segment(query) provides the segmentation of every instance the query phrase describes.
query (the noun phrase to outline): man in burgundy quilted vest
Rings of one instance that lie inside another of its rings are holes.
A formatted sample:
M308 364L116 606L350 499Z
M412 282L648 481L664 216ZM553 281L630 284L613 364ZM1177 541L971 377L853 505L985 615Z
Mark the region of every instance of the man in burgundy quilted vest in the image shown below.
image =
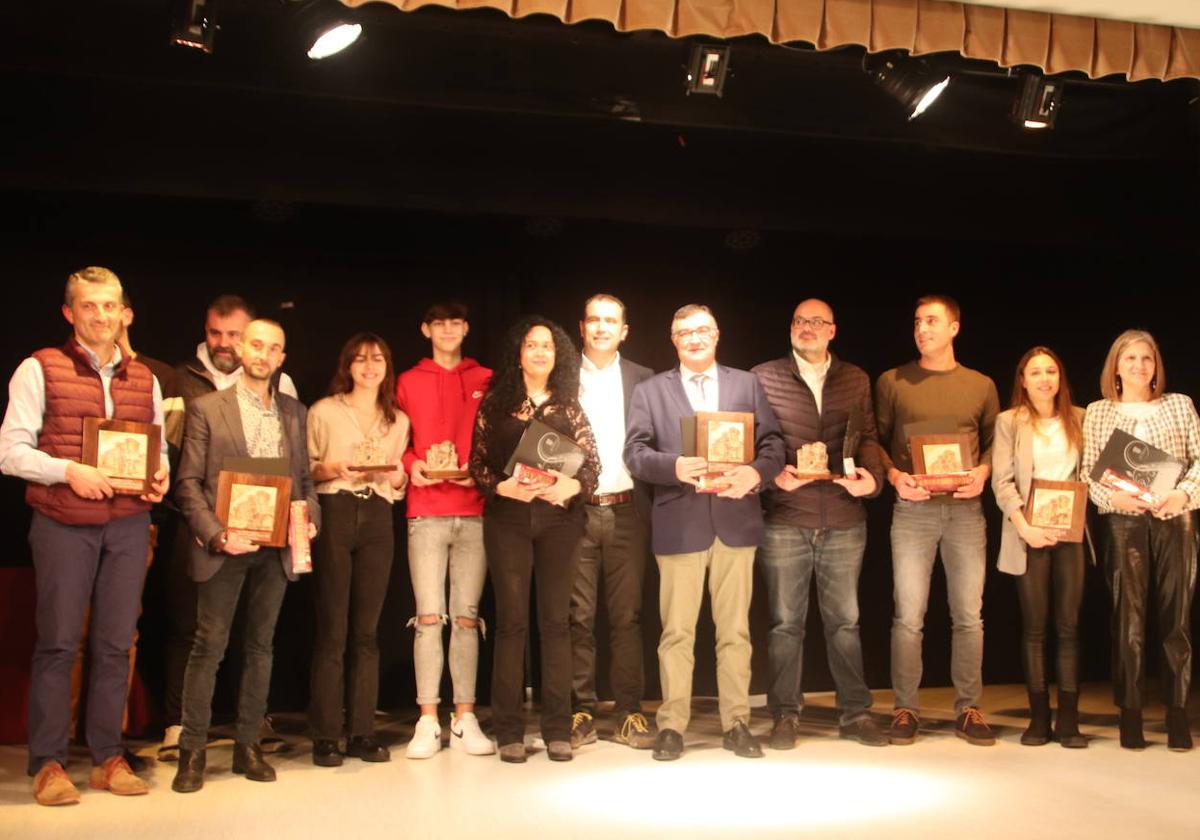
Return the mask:
M101 471L82 463L84 418L92 417L162 424L161 390L147 366L123 355L115 342L124 310L120 280L108 268L88 267L69 276L62 312L75 331L65 345L39 350L19 366L9 383L9 404L0 432L0 471L27 481L26 499L34 510L29 537L35 570L37 599L37 640L33 657L29 706L29 774L34 777L34 797L44 806L78 803L80 794L66 773L70 716L70 673L80 643L84 613L91 603L90 670L86 736L94 764L88 786L122 795L146 794L146 784L133 774L123 758L121 726L126 697L130 647L139 613L149 537L149 509L168 489L165 447L150 495L119 495Z

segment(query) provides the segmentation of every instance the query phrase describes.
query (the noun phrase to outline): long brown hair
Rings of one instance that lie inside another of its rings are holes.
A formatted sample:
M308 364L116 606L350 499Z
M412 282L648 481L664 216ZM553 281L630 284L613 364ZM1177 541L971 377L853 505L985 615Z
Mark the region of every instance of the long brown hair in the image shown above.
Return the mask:
M385 359L385 374L379 388L377 399L377 405L383 415L385 422L389 426L395 422L397 409L396 394L396 379L391 351L386 342L379 335L369 332L360 332L353 335L344 345L340 352L336 371L329 385L328 396L351 393L355 386L349 369L355 358L364 347L376 346Z
M1061 418L1068 442L1074 447L1077 452L1082 452L1083 444L1082 428L1073 407L1068 380L1062 361L1052 349L1044 346L1035 346L1027 351L1017 364L1010 407L1018 410L1018 416L1030 422L1038 416L1037 412L1023 384L1024 371L1031 360L1038 355L1047 355L1058 369L1059 379L1059 387L1054 402L1055 415Z

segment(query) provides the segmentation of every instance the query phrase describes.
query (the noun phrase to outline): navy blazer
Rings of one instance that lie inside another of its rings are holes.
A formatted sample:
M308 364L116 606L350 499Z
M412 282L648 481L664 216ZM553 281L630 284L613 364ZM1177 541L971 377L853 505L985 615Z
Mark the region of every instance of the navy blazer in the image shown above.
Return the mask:
M247 450L235 386L188 401L180 467L175 480L175 499L193 535L190 542L189 573L194 581L203 582L211 578L219 569L228 555L207 550L209 543L223 528L216 516L216 499L220 471L228 457L247 457ZM306 429L306 409L300 402L276 391L274 395L283 430L284 454L289 458L292 481L291 500L307 500L310 519L319 529L321 520L320 507L310 473ZM290 547L279 550L285 573L292 580Z
M631 361L622 356L619 360L622 381L626 426L628 431L630 414L632 403L632 396L635 386L652 377L654 373L651 369ZM635 475L633 491L635 510L640 519L648 520L650 516L652 492L645 482L639 480Z
M707 550L717 537L731 547L757 546L763 539L763 518L759 497L754 492L740 499L724 499L708 493L697 493L694 486L680 481L675 475L675 463L683 451L679 418L695 414L685 391L678 366L638 384L634 390L628 418L624 461L635 477L653 485L654 495L651 518L653 551L657 555L687 553ZM764 485L774 480L785 464L785 445L777 419L758 378L752 373L717 365L719 410L755 413L755 459L752 463Z

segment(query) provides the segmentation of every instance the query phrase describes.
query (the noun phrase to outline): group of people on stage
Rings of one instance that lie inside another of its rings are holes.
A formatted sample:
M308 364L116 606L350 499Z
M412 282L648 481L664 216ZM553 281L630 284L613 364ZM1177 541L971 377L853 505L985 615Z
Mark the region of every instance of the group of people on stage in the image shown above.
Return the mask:
M306 411L283 367L285 330L233 295L212 301L195 358L173 369L134 351L128 334L134 313L115 273L92 266L69 276L62 313L74 331L64 345L36 351L14 373L0 439L0 471L26 480L37 591L37 636L30 693L28 769L39 804L78 803L79 792L67 773L71 672L90 605L87 741L93 760L89 786L127 796L148 791L124 758L120 727L155 513L161 562L169 564L167 731L158 756L178 760L174 791L201 789L217 668L228 652L241 658L233 771L258 781L274 780L263 740L275 626L288 581L304 570L301 539L272 549L221 522L222 472L270 462L290 483L290 500L306 503L316 614L309 713L315 765L390 759L373 730L379 678L377 632L394 556L392 505L406 496L418 719L406 756L429 759L443 747L440 686L448 658L454 710L449 717L449 748L525 762L524 670L533 577L540 648L541 733L552 761L598 738L595 619L602 596L610 627L613 740L669 760L680 758L690 717L695 634L706 578L712 607L723 746L742 758L763 755L750 726L750 607L755 562L762 572L770 612L768 702L774 721L766 741L774 750L794 748L799 732L803 648L810 589L815 582L843 737L871 746L913 743L920 731L922 637L933 566L940 555L946 573L957 735L976 746L996 740L980 711L986 535L981 496L989 480L1004 518L998 567L1015 577L1023 621L1022 648L1031 714L1022 744L1088 745L1078 728L1078 622L1086 546L1030 522L1024 514L1033 480L1082 481L1101 516L1100 553L1113 598L1114 684L1122 747L1142 748L1147 610L1153 608L1162 654L1169 748L1192 748L1186 711L1192 652L1188 625L1198 562L1194 510L1200 506L1200 423L1190 398L1165 391L1164 363L1152 335L1131 329L1112 343L1101 378L1102 401L1074 407L1061 359L1048 347L1033 347L1018 362L1010 409L1002 412L993 380L958 363L953 346L961 324L957 303L939 294L919 299L913 320L918 359L886 372L876 381L829 351L838 329L833 310L818 298L802 301L792 313L789 354L744 372L717 363L720 329L709 307L692 303L676 310L669 331L680 364L658 375L619 354L629 329L623 302L599 293L583 304L582 355L562 326L535 315L513 324L493 371L462 355L471 320L461 303L435 303L421 320L431 355L397 376L387 341L371 332L353 335L342 348L328 394ZM895 493L891 535L895 609L890 638L894 711L886 731L873 721L859 634L858 583L867 536L865 503L888 483ZM162 426L161 466L141 496L124 494L84 458L86 417ZM1186 463L1177 484L1154 501L1091 480L1092 466L1117 428ZM713 477L710 462L689 452L682 420L703 411L752 414L752 456L721 472L719 492L699 492ZM909 437L933 423L967 436L974 465L954 492L932 492L916 473ZM508 464L533 420L575 443L583 465L539 485L521 482ZM644 717L641 612L646 562L652 552L659 568L661 703L654 726ZM482 586L490 575L495 595L491 738L475 716ZM846 474L825 481L801 470L796 452L817 443ZM1047 625L1057 633L1053 677L1045 664ZM857 450L842 452L848 425L859 432ZM1059 708L1052 724L1048 686L1057 679ZM241 650L227 650L235 622Z

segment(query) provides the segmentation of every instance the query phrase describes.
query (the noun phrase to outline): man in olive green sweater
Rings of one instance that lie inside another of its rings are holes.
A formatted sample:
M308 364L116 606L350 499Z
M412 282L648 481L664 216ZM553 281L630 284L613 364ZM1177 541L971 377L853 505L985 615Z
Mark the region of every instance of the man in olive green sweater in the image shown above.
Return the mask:
M922 674L922 637L932 571L939 549L945 570L952 627L951 675L956 691L956 734L975 745L992 745L996 739L977 708L982 689L983 627L981 613L986 566L986 527L979 497L990 474L990 447L1000 400L991 378L956 363L953 342L961 327L958 303L948 297L933 294L917 300L913 333L919 354L918 360L883 373L876 385L876 412L880 442L886 447L885 464L888 480L897 493L891 528L895 611L891 635L891 671L895 704L889 739L894 744L912 744L919 728L918 691ZM933 494L914 479L909 437L923 432L921 426L968 435L974 464L969 481L951 494Z

